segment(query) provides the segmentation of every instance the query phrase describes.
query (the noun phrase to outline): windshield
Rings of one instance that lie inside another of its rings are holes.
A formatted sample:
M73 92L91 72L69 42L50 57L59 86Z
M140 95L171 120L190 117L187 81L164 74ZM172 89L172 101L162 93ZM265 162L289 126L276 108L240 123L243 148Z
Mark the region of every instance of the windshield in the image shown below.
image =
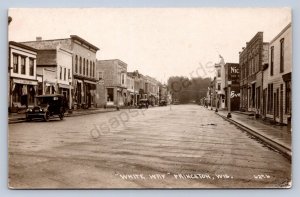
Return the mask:
M45 106L45 105L53 103L53 101L55 97L38 97L37 100L37 105L41 106Z

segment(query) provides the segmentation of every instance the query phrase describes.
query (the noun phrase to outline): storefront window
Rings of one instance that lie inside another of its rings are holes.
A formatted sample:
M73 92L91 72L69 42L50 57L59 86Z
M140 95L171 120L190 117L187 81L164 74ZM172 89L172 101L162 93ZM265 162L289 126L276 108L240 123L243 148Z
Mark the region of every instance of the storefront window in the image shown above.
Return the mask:
M107 88L107 101L109 102L113 102L114 100L113 88Z

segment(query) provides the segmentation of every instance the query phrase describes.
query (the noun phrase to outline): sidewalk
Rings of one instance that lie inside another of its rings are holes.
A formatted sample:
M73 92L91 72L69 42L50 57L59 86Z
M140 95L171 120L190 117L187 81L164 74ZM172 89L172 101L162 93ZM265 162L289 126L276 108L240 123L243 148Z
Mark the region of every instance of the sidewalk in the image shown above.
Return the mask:
M70 117L86 115L93 114L109 112L116 111L116 108L106 108L108 109L100 108L93 108L91 109L80 109L72 111L72 113L68 113L68 112L65 113L65 117ZM8 116L8 122L9 124L22 122L26 121L25 112L20 112L22 113L9 113Z
M258 138L260 140L268 144L268 145L284 154L286 156L290 158L292 154L291 149L291 130L287 126L283 126L273 125L260 119L255 119L255 117L243 113L233 112L231 113L232 117L233 118L227 118L227 111L223 111L221 110L216 113L217 114L226 120L232 123L251 134Z

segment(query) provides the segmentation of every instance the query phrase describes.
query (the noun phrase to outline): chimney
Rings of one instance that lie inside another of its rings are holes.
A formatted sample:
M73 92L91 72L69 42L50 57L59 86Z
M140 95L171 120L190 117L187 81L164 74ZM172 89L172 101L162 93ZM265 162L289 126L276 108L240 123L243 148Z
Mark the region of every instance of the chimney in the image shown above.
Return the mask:
M42 41L42 37L38 36L37 38L36 36L36 41Z

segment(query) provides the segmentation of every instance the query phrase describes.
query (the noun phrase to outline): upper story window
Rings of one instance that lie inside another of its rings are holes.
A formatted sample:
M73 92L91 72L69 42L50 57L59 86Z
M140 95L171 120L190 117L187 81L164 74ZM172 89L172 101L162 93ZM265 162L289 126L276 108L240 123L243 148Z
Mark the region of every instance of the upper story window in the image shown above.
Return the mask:
M88 70L89 66L89 62L90 61L86 60L86 76L90 75L89 74Z
M99 80L103 79L103 72L99 72L98 74L99 78L98 77Z
M125 74L123 73L121 73L121 84L124 85L125 83Z
M13 71L14 73L18 73L18 55L14 54L13 55Z
M60 65L60 73L59 71L60 76L60 80L62 80L62 67Z
M95 77L95 62L93 62L93 69L92 74L93 72L93 77Z
M29 58L29 74L30 76L34 76L34 59L33 58Z
M271 47L271 51L270 54L271 52L270 57L271 55L270 60L270 76L273 76L274 72L274 46Z
M21 74L26 74L26 58L21 56Z
M66 82L66 77L67 73L66 68L64 68L64 79Z
M281 39L280 42L280 73L284 72L284 39Z
M71 79L71 71L72 70L68 69L68 79Z
M219 68L217 71L217 77L221 77L221 70Z
M86 71L86 75L89 76L89 61L87 61Z
M92 77L92 61L90 61L90 77Z
M218 83L218 88L217 86L218 90L221 90L221 85L222 84Z
M75 59L75 73L78 73L78 56L76 54Z
M80 58L79 63L79 74L82 74L82 58L80 56L79 60Z
M85 64L86 62L84 57L83 62L83 75L85 75L86 67L85 69Z

